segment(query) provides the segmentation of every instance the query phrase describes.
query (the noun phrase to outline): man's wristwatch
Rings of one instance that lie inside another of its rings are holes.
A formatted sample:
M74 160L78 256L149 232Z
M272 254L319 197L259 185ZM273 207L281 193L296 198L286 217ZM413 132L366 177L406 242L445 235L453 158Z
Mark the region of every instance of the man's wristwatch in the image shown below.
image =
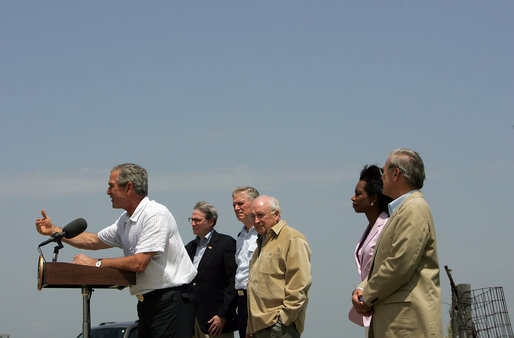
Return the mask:
M98 259L96 263L96 267L99 268L101 267L102 263L102 259Z

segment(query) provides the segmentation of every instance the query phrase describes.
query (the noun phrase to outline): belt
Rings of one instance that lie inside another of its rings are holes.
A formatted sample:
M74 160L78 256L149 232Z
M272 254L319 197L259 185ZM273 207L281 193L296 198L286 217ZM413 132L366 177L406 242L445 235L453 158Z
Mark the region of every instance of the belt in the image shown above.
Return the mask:
M188 284L178 286L154 290L145 294L137 294L136 297L139 302L144 302L145 298L148 300L162 295L163 294L169 291L185 291L190 290L190 285Z
M246 296L246 290L242 289L241 289L237 290L238 297L239 296L243 297Z

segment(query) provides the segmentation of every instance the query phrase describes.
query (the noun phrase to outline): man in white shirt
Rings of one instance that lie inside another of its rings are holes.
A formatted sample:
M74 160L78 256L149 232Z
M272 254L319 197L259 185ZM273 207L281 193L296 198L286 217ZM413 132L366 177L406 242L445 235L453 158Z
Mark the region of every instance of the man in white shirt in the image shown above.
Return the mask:
M236 261L237 267L235 279L235 284L237 303L237 317L239 334L240 338L246 337L246 331L248 314L247 307L247 296L246 291L249 274L249 265L254 251L257 247L257 239L258 235L253 226L254 223L251 214L251 207L253 200L259 196L259 192L255 188L248 186L234 188L232 194L234 211L237 219L244 224L237 237L236 244Z
M148 198L148 177L145 169L135 164L126 163L114 167L111 171L107 192L111 199L113 208L118 208L126 210L113 224L102 230L98 234L85 232L71 239L62 239L67 243L77 248L94 250L118 247L124 250L124 257L97 259L81 254L74 257L73 263L103 268L107 267L136 272L136 285L131 286L130 293L138 297L139 337L192 337L193 311L191 300L192 296L189 284L195 276L197 272L185 249L174 218L166 207ZM36 226L39 233L49 236L63 230L53 224L43 208L41 218L36 219Z

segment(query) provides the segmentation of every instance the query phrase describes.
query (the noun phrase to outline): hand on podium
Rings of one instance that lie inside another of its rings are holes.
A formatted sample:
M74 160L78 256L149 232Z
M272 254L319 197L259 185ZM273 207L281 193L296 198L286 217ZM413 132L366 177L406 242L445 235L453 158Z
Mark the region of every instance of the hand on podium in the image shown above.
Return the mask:
M79 254L79 255L74 256L73 261L74 264L77 264L89 266L96 266L96 261L97 263L98 259L95 259L83 254Z

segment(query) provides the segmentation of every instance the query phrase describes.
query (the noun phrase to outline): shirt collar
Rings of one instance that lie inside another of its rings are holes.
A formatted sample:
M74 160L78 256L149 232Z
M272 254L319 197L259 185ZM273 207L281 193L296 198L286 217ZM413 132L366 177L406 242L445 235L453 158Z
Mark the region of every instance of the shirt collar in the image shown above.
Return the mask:
M201 241L208 242L209 242L211 237L212 237L212 234L214 230L213 228L208 234L201 238L200 239L197 235L196 239L199 243Z
M408 196L417 191L420 191L417 189L413 190L412 190L405 194L399 197L388 204L389 212L389 213L391 216L398 207Z
M149 203L150 201L148 197L149 196L145 196L138 205L133 214L129 217L131 221L136 222L145 208Z
M268 229L268 230L264 236L259 235L260 240L260 242L258 238L258 243L259 246L263 246L267 244L271 239L278 236L280 232L286 224L285 220L280 220L279 222L272 227Z
M238 237L243 236L249 236L255 233L256 233L256 231L254 227L250 228L247 233L246 228L243 224L243 226L241 230L238 234Z
M284 220L280 220L279 222L269 229L274 232L275 236L278 236L283 227L286 225L286 221ZM269 231L268 232L269 234Z

